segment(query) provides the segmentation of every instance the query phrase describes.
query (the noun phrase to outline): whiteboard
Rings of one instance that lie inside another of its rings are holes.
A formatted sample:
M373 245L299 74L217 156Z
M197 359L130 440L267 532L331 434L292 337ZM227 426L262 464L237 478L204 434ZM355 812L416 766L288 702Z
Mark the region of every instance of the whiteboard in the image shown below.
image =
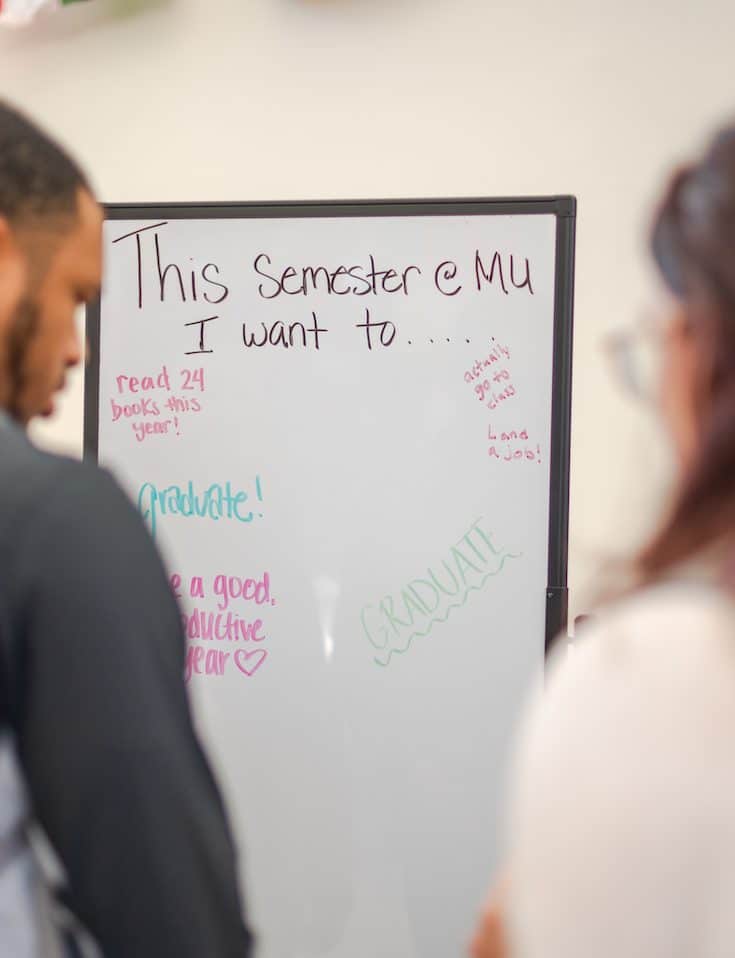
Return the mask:
M498 857L497 825L511 735L525 691L542 665L546 641L563 625L565 610L574 199L538 200L108 207L104 233L106 268L101 302L88 315L95 358L86 384L86 445L119 479L140 510L165 557L188 637L186 676L198 723L225 791L242 858L246 899L261 958L438 958L461 954Z

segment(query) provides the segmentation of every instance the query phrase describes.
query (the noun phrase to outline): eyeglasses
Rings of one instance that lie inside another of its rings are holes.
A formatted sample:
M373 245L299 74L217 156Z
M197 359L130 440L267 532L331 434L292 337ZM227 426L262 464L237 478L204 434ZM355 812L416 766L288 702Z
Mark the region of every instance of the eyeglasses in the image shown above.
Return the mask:
M653 402L658 392L663 365L664 331L662 325L647 320L629 329L621 329L609 335L605 342L605 347L615 378L632 396L641 401Z

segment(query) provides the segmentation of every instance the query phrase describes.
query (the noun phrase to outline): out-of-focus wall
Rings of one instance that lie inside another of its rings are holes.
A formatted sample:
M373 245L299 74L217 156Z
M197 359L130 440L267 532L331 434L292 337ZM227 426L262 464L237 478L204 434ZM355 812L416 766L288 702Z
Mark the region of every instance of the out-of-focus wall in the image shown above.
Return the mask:
M31 112L69 145L89 169L102 199L112 201L229 200L574 193L579 197L570 577L574 610L579 610L606 554L623 550L646 529L659 506L663 457L652 417L623 398L610 379L600 345L607 327L635 319L650 293L643 237L650 207L670 167L699 145L707 131L733 111L732 38L735 32L735 5L725 0L652 0L648 3L526 0L329 0L96 0L43 19L28 30L0 34L0 92ZM55 420L34 430L40 441L78 453L81 443L82 383L76 376Z

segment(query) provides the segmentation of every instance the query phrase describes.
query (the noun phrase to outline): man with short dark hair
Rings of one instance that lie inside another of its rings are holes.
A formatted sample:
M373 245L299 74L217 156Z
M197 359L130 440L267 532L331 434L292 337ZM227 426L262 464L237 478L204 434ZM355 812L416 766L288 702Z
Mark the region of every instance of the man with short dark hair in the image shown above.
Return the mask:
M250 953L250 937L243 919L232 840L221 797L194 732L183 680L184 646L180 615L161 563L136 511L107 473L87 465L42 453L29 444L23 428L36 415L49 415L68 369L79 363L83 351L75 328L75 310L99 293L102 213L83 174L62 149L19 113L0 103L0 954L13 958L44 957L41 882L27 837L29 823L39 823L64 871L66 907L108 958L244 958Z

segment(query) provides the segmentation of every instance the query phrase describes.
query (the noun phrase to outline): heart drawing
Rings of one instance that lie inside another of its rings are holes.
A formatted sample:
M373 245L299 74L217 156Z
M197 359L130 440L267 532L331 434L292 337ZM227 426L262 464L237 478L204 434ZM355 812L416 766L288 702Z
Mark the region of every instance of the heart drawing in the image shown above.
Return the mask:
M265 649L258 649L248 652L241 649L236 651L235 656L235 663L242 673L250 677L258 670L265 660L268 654Z

